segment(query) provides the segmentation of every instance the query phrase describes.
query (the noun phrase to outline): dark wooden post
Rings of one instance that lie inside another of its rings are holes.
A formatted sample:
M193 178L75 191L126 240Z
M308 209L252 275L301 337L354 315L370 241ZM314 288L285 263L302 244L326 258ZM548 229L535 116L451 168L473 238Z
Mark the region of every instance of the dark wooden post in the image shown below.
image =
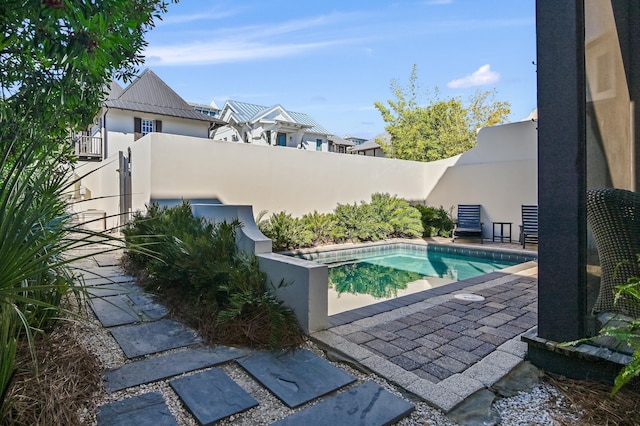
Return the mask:
M583 0L537 0L537 28L538 114L538 188L539 220L538 337L559 342L577 339L585 336L586 301L586 207L585 203L586 187L586 95L584 60L584 9Z

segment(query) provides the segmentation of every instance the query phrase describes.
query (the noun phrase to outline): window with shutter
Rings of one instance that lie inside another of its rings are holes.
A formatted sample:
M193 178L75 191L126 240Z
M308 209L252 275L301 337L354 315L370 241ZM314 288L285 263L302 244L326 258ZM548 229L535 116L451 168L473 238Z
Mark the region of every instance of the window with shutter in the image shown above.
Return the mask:
M141 122L141 130L142 136L146 136L145 135L154 131L154 120L142 119Z
M141 122L141 118L135 117L134 118L134 140L137 140L142 137L142 132L141 127L142 129Z

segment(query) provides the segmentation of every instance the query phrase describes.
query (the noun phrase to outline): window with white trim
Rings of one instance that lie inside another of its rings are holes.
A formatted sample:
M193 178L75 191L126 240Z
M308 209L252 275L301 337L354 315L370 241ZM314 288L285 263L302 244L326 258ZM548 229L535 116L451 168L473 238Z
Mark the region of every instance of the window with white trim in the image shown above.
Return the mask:
M142 136L143 136L154 131L154 120L142 119L141 122L141 130Z

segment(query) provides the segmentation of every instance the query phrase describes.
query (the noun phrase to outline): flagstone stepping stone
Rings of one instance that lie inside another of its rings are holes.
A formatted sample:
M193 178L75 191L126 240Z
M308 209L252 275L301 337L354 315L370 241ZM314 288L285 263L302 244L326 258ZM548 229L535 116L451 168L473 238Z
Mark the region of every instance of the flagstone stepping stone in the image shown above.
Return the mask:
M168 314L168 310L163 305L156 303L150 295L145 294L138 292L98 298L94 298L90 300L90 305L99 320L104 327L109 327L128 324L143 321L157 320L162 318Z
M126 364L120 367L105 372L103 376L106 391L111 392L164 379L187 372L209 367L230 361L249 354L248 350L224 346L201 347L155 356Z
M86 286L86 290L90 298L99 297L104 297L131 293L140 291L139 287L132 283L111 283L107 284Z
M169 383L188 409L201 425L210 425L220 420L258 405L257 401L230 378L219 367L192 375L171 380Z
M138 322L144 320L142 312L135 310L131 304L130 299L125 295L116 295L102 298L95 298L90 301L90 305L96 316L100 322L104 327L110 327Z
M90 266L88 267L83 267L79 270L77 272L85 277L85 279L96 277L104 277L111 276L124 275L121 267L117 266L108 266L104 267L94 266Z
M133 292L135 293L128 294L129 299L132 301L136 309L140 310L145 316L152 320L157 320L162 318L168 314L168 309L164 305L157 303L152 295L138 292Z
M99 274L102 276L96 275L84 275L84 281L85 285L90 286L96 286L117 283L132 283L136 281L135 277L119 273L117 274Z
M274 426L295 426L299 425L312 426L339 425L360 425L377 426L390 425L409 415L414 409L413 405L385 390L374 382L368 381L339 394L329 397L322 401L306 408L272 424Z
M191 345L199 342L199 339L194 331L185 327L176 321L168 319L163 319L165 320L114 327L109 330L129 359L144 355L150 354Z
M100 407L97 416L97 422L98 426L126 426L130 425L143 426L177 426L178 424L170 412L161 394L157 392L153 392L110 403Z
M295 350L297 351L267 352L259 352L237 361L243 368L289 407L294 408L320 396L324 395L355 381L354 377L307 350Z

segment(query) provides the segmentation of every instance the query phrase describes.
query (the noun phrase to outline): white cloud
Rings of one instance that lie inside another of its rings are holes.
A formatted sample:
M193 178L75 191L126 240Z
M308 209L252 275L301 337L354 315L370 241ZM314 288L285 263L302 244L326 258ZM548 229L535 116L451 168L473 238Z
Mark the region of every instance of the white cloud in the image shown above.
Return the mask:
M361 41L362 37L350 37L335 30L327 31L327 27L344 24L345 20L350 19L350 15L336 13L312 18L292 20L274 25L269 25L221 28L200 34L196 40L187 43L177 44L165 41L153 43L145 50L144 55L150 65L195 65L228 63L294 56L325 48L354 43ZM315 27L318 31L311 31Z
M237 13L234 11L222 11L220 12L202 13L192 14L174 15L168 14L162 17L162 20L158 21L156 25L165 25L182 24L200 21L211 21L218 20L232 16Z
M478 70L467 76L462 78L450 81L447 85L450 88L465 88L496 83L500 80L500 74L491 70L489 64L485 64L478 69Z
M292 56L342 43L332 41L312 43L284 44L268 44L244 41L232 42L227 40L221 42L197 43L167 47L148 48L145 53L149 65L194 65L213 64L249 61L270 58L278 58Z

